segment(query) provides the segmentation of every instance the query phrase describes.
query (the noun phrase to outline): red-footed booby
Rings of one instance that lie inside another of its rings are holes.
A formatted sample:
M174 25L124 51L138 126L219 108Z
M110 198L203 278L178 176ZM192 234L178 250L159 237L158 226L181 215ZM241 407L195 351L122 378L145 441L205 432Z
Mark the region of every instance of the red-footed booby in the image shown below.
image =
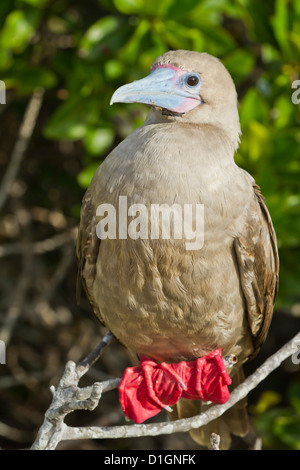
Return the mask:
M140 358L145 357L157 363L177 363L181 361L194 361L220 348L223 356L234 354L239 360L230 372L233 388L243 380L242 364L257 353L266 337L272 317L278 282L278 259L275 234L270 217L259 189L250 175L234 163L234 153L239 143L240 130L236 90L230 74L218 59L205 53L178 50L165 53L153 63L148 77L121 87L114 93L111 102L135 102L149 104L151 108L145 122L114 149L97 170L83 200L77 250L82 281L89 300L96 316L126 348ZM221 436L221 449L230 447L230 433L244 436L248 428L246 404L243 400L206 427L191 431L192 438L202 445L209 445L210 433L215 432ZM202 228L202 242L192 246L190 234L182 230L182 237L175 232L186 207L193 207L191 232L196 226ZM169 223L176 222L168 238L151 226L156 208L163 204L171 209ZM172 415L181 418L193 416L206 406L201 401L180 398ZM195 207L202 207L203 224L197 224Z

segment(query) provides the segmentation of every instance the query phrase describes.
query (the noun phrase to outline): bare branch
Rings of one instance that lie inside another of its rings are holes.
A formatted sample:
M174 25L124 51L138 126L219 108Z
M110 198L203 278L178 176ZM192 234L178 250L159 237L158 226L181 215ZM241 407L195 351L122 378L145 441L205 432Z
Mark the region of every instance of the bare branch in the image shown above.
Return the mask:
M294 338L273 355L268 358L259 368L232 392L230 398L225 404L212 406L205 412L193 417L170 422L103 427L97 426L73 428L68 426L63 423L64 414L82 406L83 402L70 405L79 395L81 399L89 394L93 394L92 407L99 398L104 388L102 383L98 384L96 388L78 389L77 384L82 371L76 374L76 367L74 363L68 363L63 377L58 388L55 392L53 402L46 414L45 421L32 448L37 449L53 449L61 440L113 438L111 439L145 436L155 436L163 434L171 434L177 432L184 432L201 427L220 416L243 398L285 360L299 349L300 339L300 332ZM53 407L60 401L60 410L62 414L57 417L55 427L49 419L49 415L53 417ZM83 361L85 370L87 370L87 362L94 363L94 358ZM59 396L56 391L65 388L64 393ZM117 386L120 379L115 379L113 387ZM91 406L88 398L86 398L88 406ZM92 352L91 356L96 357ZM62 406L67 402L66 407Z
M19 132L6 172L3 178L0 190L0 211L5 203L11 187L18 173L20 166L29 144L36 122L42 103L44 92L42 89L38 88L34 92L27 107Z
M77 367L77 373L79 377L83 376L94 363L98 360L101 355L103 350L113 339L114 338L111 332L109 331L104 337L97 347L81 362L79 364Z
M58 234L44 240L32 243L32 253L39 255L55 250L70 242L75 240L77 231L77 229L70 229L72 230L62 233ZM13 255L17 255L23 253L27 250L27 246L22 242L18 242L16 243L9 243L0 245L0 258L6 256Z
M15 290L13 292L11 301L2 326L0 330L0 339L5 342L6 346L7 346L12 336L15 327L24 307L26 296L32 282L31 270L32 262L32 255L31 246L27 240L27 236L25 236L24 245L27 249L23 252L21 261L22 269L21 273L17 282ZM24 231L27 231L27 220L26 223L23 225Z
M113 336L109 331L104 337L96 348L77 366L73 361L69 361L66 366L64 373L57 388L53 386L50 389L53 395L53 400L45 416L44 422L32 447L33 450L50 450L55 449L58 444L63 438L65 431L68 427L64 422L66 415L73 411L80 409L92 410L97 406L103 391L111 390L119 385L120 379L113 379L101 383L97 382L90 387L82 388L78 388L78 383L81 377L87 372L89 368L101 355L104 349L113 340Z

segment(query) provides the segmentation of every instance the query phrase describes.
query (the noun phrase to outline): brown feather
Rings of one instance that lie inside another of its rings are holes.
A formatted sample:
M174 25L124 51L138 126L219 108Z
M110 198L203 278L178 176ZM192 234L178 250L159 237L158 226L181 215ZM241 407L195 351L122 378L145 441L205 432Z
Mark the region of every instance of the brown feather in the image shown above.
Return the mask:
M242 234L234 240L234 244L238 265L242 290L245 298L246 309L254 346L254 350L250 357L253 358L258 352L266 337L271 321L273 313L275 300L278 288L279 261L277 249L276 237L270 216L258 186L254 184L254 190L258 207L250 216L246 221Z

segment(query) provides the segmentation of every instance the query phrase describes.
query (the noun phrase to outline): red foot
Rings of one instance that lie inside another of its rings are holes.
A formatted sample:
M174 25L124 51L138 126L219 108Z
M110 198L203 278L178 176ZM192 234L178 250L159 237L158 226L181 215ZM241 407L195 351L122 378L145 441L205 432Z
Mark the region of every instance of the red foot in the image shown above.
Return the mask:
M191 399L199 399L219 404L224 403L229 400L229 395L228 385L232 382L224 365L221 354L221 349L218 349L205 356L194 361L184 361L172 364L162 363L158 364L152 360L142 356L140 365L136 367L130 367L126 369L119 387L119 396L121 405L126 416L137 423L141 423L147 419L157 414L164 408L169 405L174 405L180 397Z

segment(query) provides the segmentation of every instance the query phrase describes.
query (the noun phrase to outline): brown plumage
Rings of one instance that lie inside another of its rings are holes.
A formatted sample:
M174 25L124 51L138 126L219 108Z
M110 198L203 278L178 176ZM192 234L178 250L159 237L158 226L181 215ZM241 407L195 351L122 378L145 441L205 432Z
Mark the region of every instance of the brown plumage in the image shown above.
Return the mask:
M180 75L183 71L201 76L201 86L197 103L189 101L194 107L183 113L178 113L171 107L167 110L154 103L145 122L113 150L96 172L83 200L77 250L82 281L93 311L123 345L138 356L145 355L157 361L176 362L183 360L193 360L221 347L223 355L234 354L238 357L238 363L231 373L234 388L243 379L242 364L257 353L266 337L272 316L278 281L278 259L275 235L270 217L261 194L252 177L234 163L233 156L239 142L240 128L238 115L236 90L229 74L219 60L207 54L187 51L171 51L156 59L153 67L169 67ZM138 239L99 239L95 231L99 219L96 215L97 205L105 203L118 207L119 196L126 196L128 205L142 203L150 210L150 204L204 204L204 244L200 250L186 250L186 239L150 239ZM230 447L230 433L244 435L247 431L247 415L244 400L207 427L191 432L192 436L201 445L209 445L210 432L221 433L221 448ZM198 401L180 400L172 417L187 417L198 413L205 405Z

